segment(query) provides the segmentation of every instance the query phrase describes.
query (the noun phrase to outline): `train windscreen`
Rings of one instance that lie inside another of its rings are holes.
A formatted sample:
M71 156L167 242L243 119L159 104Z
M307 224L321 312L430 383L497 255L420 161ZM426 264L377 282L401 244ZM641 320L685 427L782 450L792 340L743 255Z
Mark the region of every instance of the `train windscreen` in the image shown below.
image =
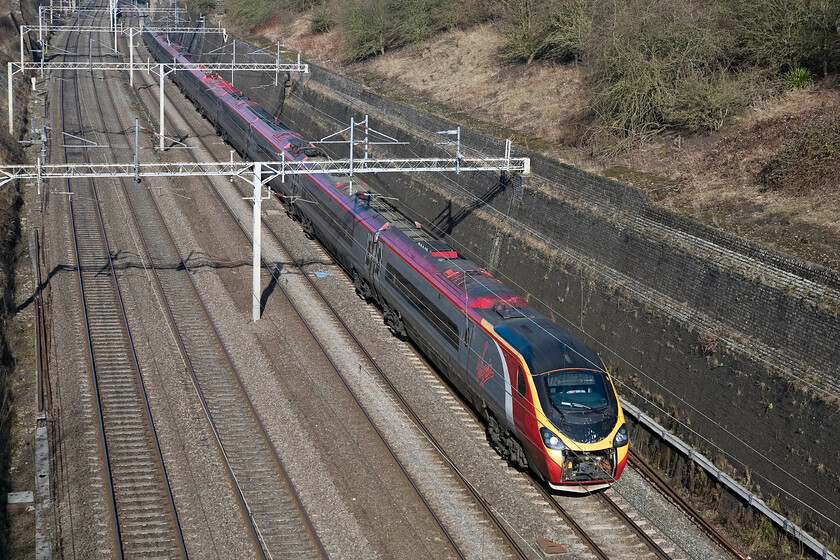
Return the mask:
M553 406L561 410L595 410L607 406L610 402L602 373L583 370L562 370L557 372L549 373L542 376L547 390L548 396Z

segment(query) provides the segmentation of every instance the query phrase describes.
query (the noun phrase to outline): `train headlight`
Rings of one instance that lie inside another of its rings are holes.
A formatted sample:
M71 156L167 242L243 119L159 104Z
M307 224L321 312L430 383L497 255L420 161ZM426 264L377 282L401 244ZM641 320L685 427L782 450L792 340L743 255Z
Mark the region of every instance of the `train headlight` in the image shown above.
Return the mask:
M547 428L541 427L540 432L544 443L546 447L550 449L561 450L565 450L566 447L560 438L554 433Z
M626 425L622 425L619 429L614 438L613 445L615 448L624 446L628 444L628 437L626 427Z

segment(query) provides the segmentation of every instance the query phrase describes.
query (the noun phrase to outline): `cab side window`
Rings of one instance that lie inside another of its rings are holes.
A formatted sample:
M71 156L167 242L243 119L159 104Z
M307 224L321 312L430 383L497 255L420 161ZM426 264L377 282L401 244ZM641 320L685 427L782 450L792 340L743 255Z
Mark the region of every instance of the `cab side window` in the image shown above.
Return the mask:
M517 369L517 391L520 396L524 397L527 391L527 384L525 379L525 375L520 366Z

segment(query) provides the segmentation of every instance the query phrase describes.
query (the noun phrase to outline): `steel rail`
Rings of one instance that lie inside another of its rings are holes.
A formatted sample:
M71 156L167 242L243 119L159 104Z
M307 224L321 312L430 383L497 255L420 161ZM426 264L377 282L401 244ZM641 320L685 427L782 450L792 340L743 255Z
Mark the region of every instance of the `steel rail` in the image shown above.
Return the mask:
M202 389L202 382L199 378L193 358L181 333L181 328L176 318L162 282L154 265L152 271L163 299L165 308L176 335L181 352L184 357L204 410L229 471L238 494L243 501L247 519L258 542L258 547L264 558L272 558L271 550L266 550L265 539L256 522L252 509L249 505L243 491L240 479L234 471L231 463L230 452L219 429L218 424L207 398L206 389ZM160 217L161 223L170 239L197 299L212 329L214 338L222 350L247 402L248 407L261 430L259 434L270 448L281 472L290 488L293 497L311 532L311 536L316 543L320 555L325 558L328 556L286 468L270 438L263 422L256 410L240 376L236 369L207 308L200 295L187 265L176 246L172 235L165 223L156 202L151 197L156 212ZM145 236L141 235L142 244L149 258L153 261ZM129 202L130 212L140 229L134 203Z
M564 521L569 527L575 535L579 538L598 560L610 560L610 556L602 549L595 540L566 510L562 505L558 503L552 494L550 494L543 484L531 478L534 483L533 485L538 492Z
M44 287L42 273L42 246L37 229L34 233L34 246L35 292L33 301L35 305L36 351L36 410L38 419L46 420L52 405L50 380L49 379L49 336L46 318L46 307L44 303Z
M317 336L310 325L303 316L300 310L293 302L285 287L278 284L287 301L311 337L316 343L352 398L364 415L377 435L425 506L433 517L452 546L459 558L465 559L466 557L461 550L416 483L397 454L366 409L357 393L352 388L350 384ZM233 211L211 181L210 186L216 194L218 199L228 211L232 218L234 223L238 226L250 243L251 240L248 233L236 219ZM278 281L273 273L269 264L261 258L263 265L270 273L274 282ZM172 104L176 111L180 113L180 109L173 102ZM166 95L172 102L171 94Z
M70 223L72 230L73 248L78 279L78 284L81 296L82 313L84 318L87 350L94 395L94 400L97 412L100 441L100 449L105 473L103 478L108 492L112 527L112 540L111 545L119 558L123 558L122 543L118 523L116 502L103 418L101 404L95 370L95 364L85 294L85 290L79 253L79 247L73 195L68 197ZM83 122L77 80L71 77L75 91L74 103L81 128ZM65 117L65 84L63 80L59 90L59 101L63 120ZM75 193L69 177L66 181L67 192ZM64 148L64 160L68 159L68 149ZM68 34L66 44L69 46L71 36Z
M450 467L455 474L520 558L529 558L515 538L495 513L489 504L455 464L441 444L378 364L320 289L307 274L302 274L311 288L315 291L335 318L366 358L379 377L387 386L403 407L416 426L420 429L424 436ZM263 219L263 224L275 240L291 258L295 266L299 271L303 272L303 263L297 260L282 239ZM267 262L261 258L263 265L272 276L273 281L281 290L299 315L303 319L297 307L291 300L290 296L280 282L275 272ZM313 332L319 345L323 348L320 341ZM311 328L307 323L307 328L312 332ZM247 236L247 232L243 229L243 233Z
M629 463L640 475L651 483L667 498L680 509L705 533L717 544L727 552L740 560L747 560L748 556L742 553L730 540L725 537L694 508L692 504L678 492L632 448L629 457Z
M607 495L602 492L596 494L603 503L628 526L633 530L636 535L656 556L662 560L671 560L672 557L649 535L617 504Z
M466 559L466 557L432 506L423 494L420 488L403 463L362 402L359 396L353 388L317 335L310 324L304 317L299 307L295 304L287 290L278 280L270 264L261 257L261 261L264 267L272 276L272 280L282 291L288 303L330 364L333 369L376 433L423 503L446 536L459 558ZM250 237L247 232L236 219L233 211L217 191L218 198L227 209L250 243ZM337 317L335 310L327 303L328 307L335 317ZM274 235L284 249L288 253L286 246ZM358 343L351 331L345 330L349 334ZM302 266L295 261L295 265L302 271ZM521 559L528 557L520 554ZM363 347L358 347L367 354Z

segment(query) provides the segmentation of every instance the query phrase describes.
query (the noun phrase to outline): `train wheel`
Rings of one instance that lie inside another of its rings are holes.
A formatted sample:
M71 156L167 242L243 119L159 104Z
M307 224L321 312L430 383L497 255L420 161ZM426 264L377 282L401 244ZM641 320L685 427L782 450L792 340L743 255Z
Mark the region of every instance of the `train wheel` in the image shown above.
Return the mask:
M508 443L510 454L509 461L521 471L527 471L529 465L526 453L516 438L515 438L508 434Z
M489 410L485 409L487 420L487 436L492 446L499 454L503 458L512 466L520 470L524 471L528 469L528 461L526 453L519 442L509 431L499 424L494 415Z
M301 215L300 219L304 233L308 239L315 239L315 234L313 225L311 221L308 217Z
M406 340L407 335L404 323L398 311L391 308L386 304L383 304L384 320L385 324L387 325L394 336L401 340Z
M493 448L504 458L507 459L506 451L507 451L506 447L503 442L501 428L492 413L485 409L487 424L486 431L488 440Z
M370 303L372 301L373 297L372 291L367 281L360 276L357 271L353 270L353 279L355 290L358 296L367 303Z
M293 219L297 219L297 218L294 206L288 196L281 196L281 200L287 216Z

